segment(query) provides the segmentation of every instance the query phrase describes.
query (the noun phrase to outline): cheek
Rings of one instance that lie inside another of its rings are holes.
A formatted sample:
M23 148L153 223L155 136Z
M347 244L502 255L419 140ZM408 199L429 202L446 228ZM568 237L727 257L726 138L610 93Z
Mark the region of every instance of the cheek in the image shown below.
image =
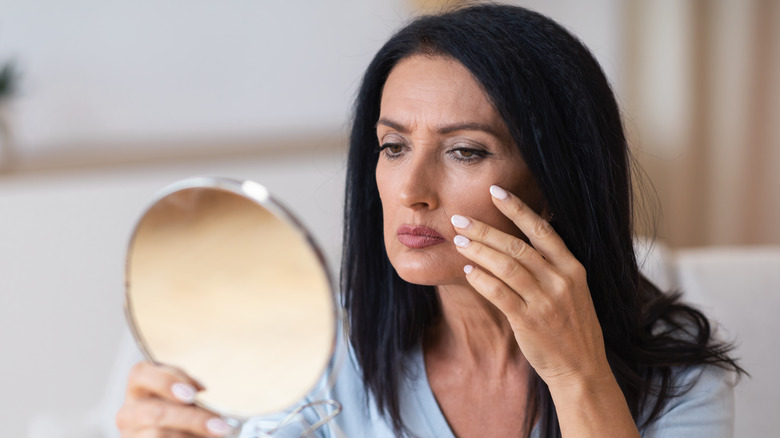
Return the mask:
M392 224L390 220L392 216L392 207L393 203L391 199L391 193L393 193L392 187L389 186L390 180L385 173L378 168L376 172L376 180L379 197L382 210L384 236L387 237L390 228Z
M396 180L393 176L391 170L389 169L380 162L377 165L375 171L375 180L378 192L378 193L383 206L389 195L395 191L393 185Z
M522 238L526 237L515 224L496 207L489 192L489 187L493 184L501 185L524 201L538 213L542 204L540 195L532 179L527 177L519 181L511 181L513 178L494 178L484 180L464 179L457 181L451 181L450 185L453 189L449 196L452 205L447 208L448 214L459 214L472 217L491 226L505 233Z
M446 197L449 201L445 208L448 215L458 214L471 217L485 223L502 231L514 234L516 229L511 221L499 211L494 204L488 188L497 181L487 178L464 177L450 180L445 186L450 188Z
M473 212L470 216L488 225L512 236L521 237L522 234L515 224L499 210L493 203L489 195L484 198L486 198L486 202L481 203L472 209Z

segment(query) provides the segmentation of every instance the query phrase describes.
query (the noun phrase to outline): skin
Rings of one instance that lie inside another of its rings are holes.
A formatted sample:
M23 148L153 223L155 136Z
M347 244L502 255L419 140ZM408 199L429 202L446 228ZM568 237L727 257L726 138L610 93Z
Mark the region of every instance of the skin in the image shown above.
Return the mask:
M602 333L591 299L584 270L543 216L547 215L538 189L503 122L480 86L463 66L450 58L415 55L399 62L391 72L384 87L377 133L381 151L375 175L383 208L384 236L389 259L400 276L409 282L436 286L444 317L426 336L424 347L426 370L434 395L456 436L521 436L528 391L526 380L531 366L549 386L564 436L576 437L601 436L608 429L611 436L640 436L606 359ZM403 224L424 225L447 237L447 242L423 248L409 248L398 241L397 230Z
M564 437L601 437L607 429L611 437L639 437L625 400L606 361L602 334L588 291L585 271L543 217L547 215L540 192L502 121L482 89L463 66L448 58L419 56L403 59L390 73L384 89L376 135L382 148L377 164L376 179L383 207L385 243L390 260L401 277L410 282L435 286L442 305L443 319L425 335L424 350L426 370L432 390L453 431L458 437L522 436L528 389L527 378L532 367L549 386ZM115 420L123 437L217 437L229 434L227 426L217 415L193 404L194 395L204 388L180 370L141 361L130 374L124 403ZM397 230L400 225L425 225L445 237L443 243L415 250L398 242ZM506 197L491 195L490 187L496 185L508 190ZM457 235L460 246L453 244Z
M204 389L199 383L188 376L181 370L171 367L144 362L140 362L132 368L128 381L125 400L116 417L116 424L123 438L157 437L163 438L219 437L227 435L230 431L228 425L214 413L199 407L193 404L194 395L199 391Z

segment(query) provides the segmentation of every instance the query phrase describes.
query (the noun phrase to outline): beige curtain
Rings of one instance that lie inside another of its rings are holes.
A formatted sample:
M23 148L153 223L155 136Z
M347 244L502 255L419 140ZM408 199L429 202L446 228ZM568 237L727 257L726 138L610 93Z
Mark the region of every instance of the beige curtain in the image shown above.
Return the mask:
M658 192L661 209L649 208L654 213L662 213L658 235L673 246L780 243L780 1L774 0L634 0L624 4L625 90L621 90L627 128L636 155Z

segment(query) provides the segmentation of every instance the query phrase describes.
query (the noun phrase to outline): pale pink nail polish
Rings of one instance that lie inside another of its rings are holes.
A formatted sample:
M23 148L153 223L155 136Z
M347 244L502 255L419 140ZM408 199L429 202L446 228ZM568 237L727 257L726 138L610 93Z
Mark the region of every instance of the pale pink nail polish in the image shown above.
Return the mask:
M465 265L463 269L466 275L470 274L473 270L475 268L471 265Z
M194 402L196 396L196 392L195 388L188 384L184 383L174 383L171 387L171 391L176 398L181 402L189 404Z
M451 218L451 222L454 226L458 228L465 229L471 225L471 221L465 217L463 216L457 215L453 215Z
M210 433L214 434L218 436L225 436L235 431L234 430L233 427L224 420L225 419L215 417L208 420L206 426Z
M496 198L500 200L506 200L508 197L508 193L503 189L496 185L492 185L490 188L490 193Z
M466 237L461 235L456 235L454 239L454 243L458 246L463 248L468 247L471 241Z

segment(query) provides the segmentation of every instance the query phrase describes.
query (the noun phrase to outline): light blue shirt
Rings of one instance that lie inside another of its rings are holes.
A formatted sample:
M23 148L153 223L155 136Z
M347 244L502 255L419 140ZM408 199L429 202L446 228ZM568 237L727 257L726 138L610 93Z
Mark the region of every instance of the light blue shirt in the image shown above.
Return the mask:
M682 385L694 384L685 395L670 399L658 420L639 431L644 438L732 438L734 421L734 374L710 365L680 370L675 382ZM392 426L378 413L375 402L366 403L364 386L354 356L350 354L343 363L333 388L325 393L327 397L339 401L344 409L333 421L316 432L315 436L325 438L356 438L371 437L376 438L395 437ZM455 438L436 400L428 382L421 348L417 348L409 357L409 377L402 382L399 392L402 420L415 437ZM253 438L258 436L254 430L286 416L281 414L272 418L257 418L249 420L242 431L241 438ZM302 429L298 423L286 427L273 434L274 437L298 437ZM310 425L318 420L313 408L302 411L301 418ZM535 427L530 437L539 438L539 431Z

